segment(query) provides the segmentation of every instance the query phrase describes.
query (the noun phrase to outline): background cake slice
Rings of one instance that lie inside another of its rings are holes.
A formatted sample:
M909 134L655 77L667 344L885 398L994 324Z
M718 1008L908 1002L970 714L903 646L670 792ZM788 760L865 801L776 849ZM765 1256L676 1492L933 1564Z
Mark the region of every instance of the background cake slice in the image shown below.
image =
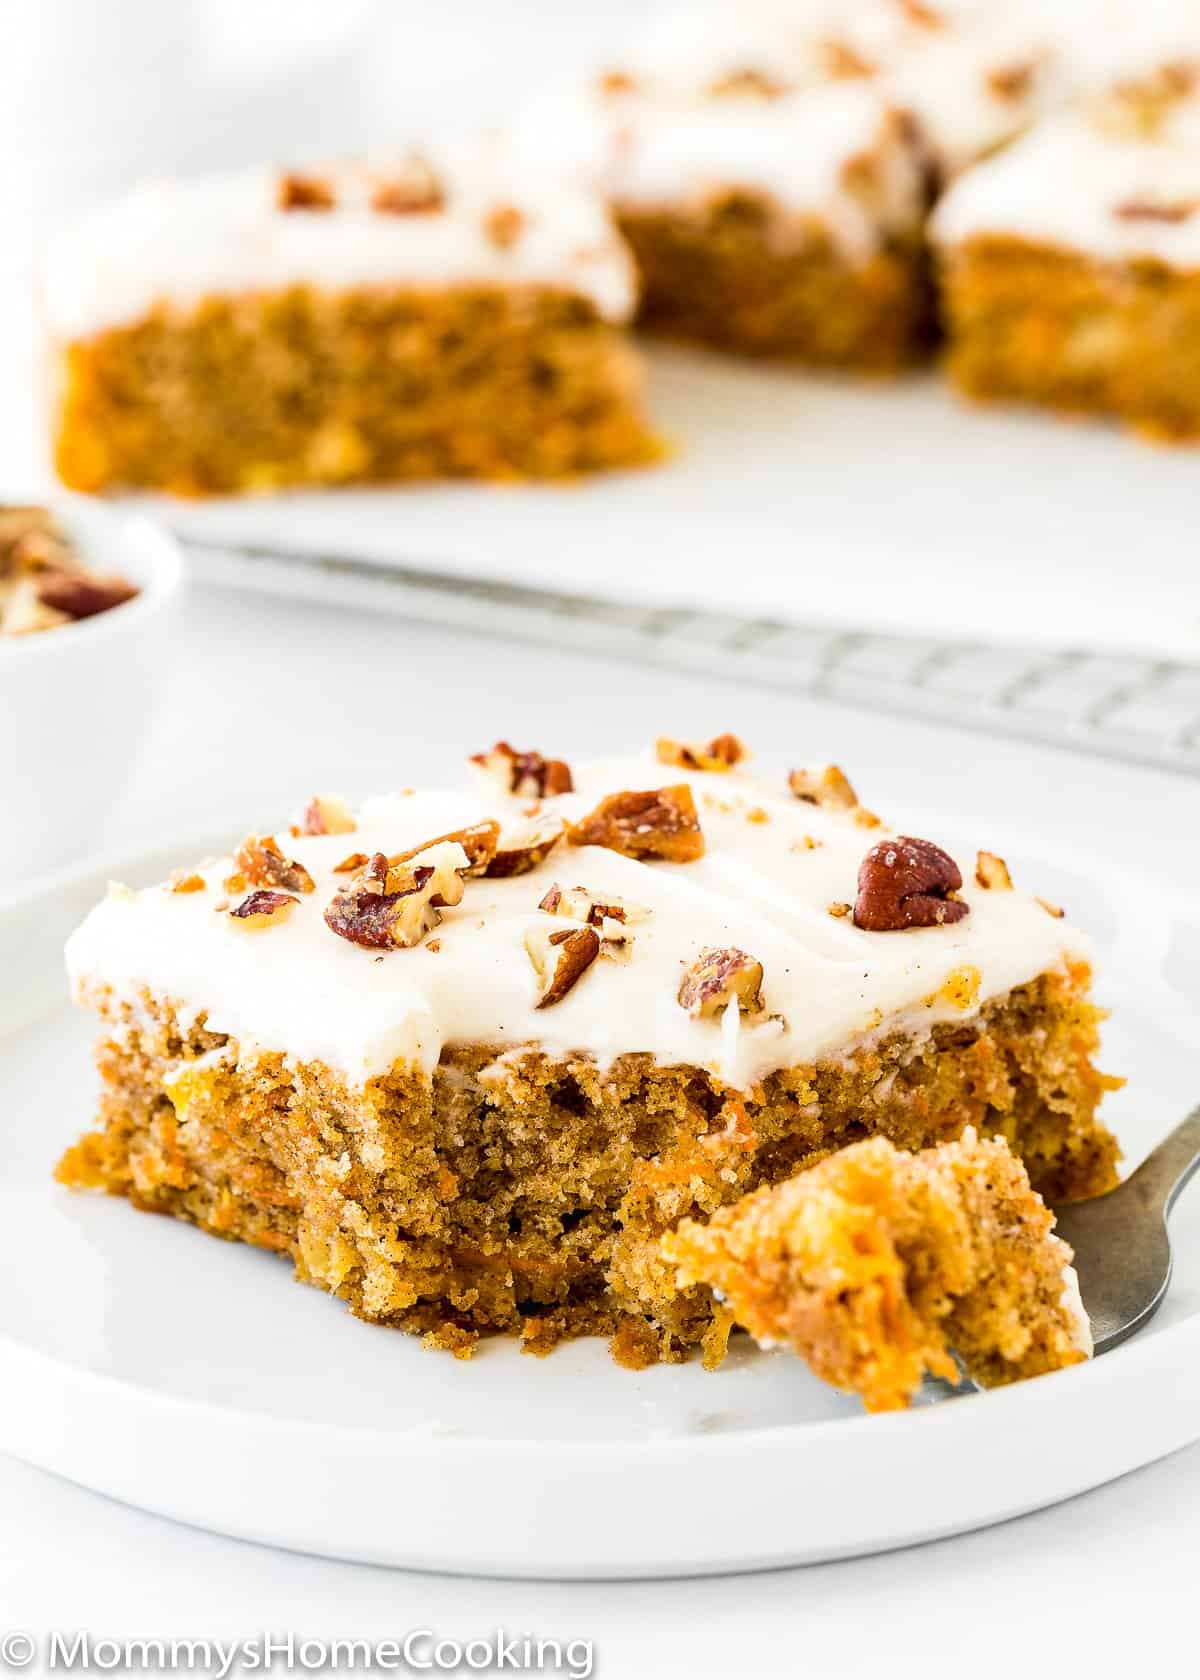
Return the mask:
M618 73L602 76L588 88L560 90L538 101L517 126L516 146L524 154L540 155L605 194L636 257L642 289L639 322L649 329L719 348L840 368L894 370L920 354L928 338L929 307L920 236L925 206L925 172L910 126L867 81L849 80L795 92L756 72L712 89L683 90Z
M71 488L154 487L191 494L450 477L553 477L650 461L659 453L644 416L640 363L620 330L634 309L633 265L602 204L582 190L529 181L472 152L432 160L415 156L388 167L257 173L149 186L76 219L52 243L45 274L45 309L54 351L53 444L57 471Z
M679 1266L681 1285L709 1284L736 1320L765 1345L790 1345L826 1382L861 1395L869 1411L893 1409L909 1404L927 1373L957 1384L956 1352L970 1377L988 1387L1070 1366L1089 1356L1091 1341L1067 1245L1052 1234L1053 1216L1030 1186L1026 1171L1001 1140L980 1139L970 1130L962 1138L913 1155L897 1150L882 1137L851 1145L781 1185L760 1191L702 1225L687 1222L664 1240L664 1252Z
M1169 438L1200 437L1200 60L1167 64L1156 73L1125 83L1078 111L1048 120L1006 153L962 177L941 204L933 224L949 340L948 372L959 388L974 399L1020 399L1062 410L1117 417L1151 435Z
M1051 1197L1094 1195L1113 1184L1116 1143L1095 1112L1109 1081L1093 1065L1099 1015L1089 998L1087 943L1056 910L1012 886L1001 860L984 854L964 871L934 842L892 835L833 766L756 780L734 736L693 744L663 739L651 755L580 767L502 745L477 757L470 791L401 794L369 802L356 816L331 796L315 799L290 832L248 837L234 855L187 868L161 887L113 890L72 937L67 956L76 996L101 1014L99 1123L62 1160L60 1177L290 1256L299 1276L347 1299L357 1313L466 1351L481 1334L513 1334L540 1352L565 1335L606 1333L626 1364L721 1350L730 1324L705 1289L680 1290L660 1239L683 1218L702 1219L830 1150L874 1132L909 1150L959 1136L968 1125L1005 1138Z

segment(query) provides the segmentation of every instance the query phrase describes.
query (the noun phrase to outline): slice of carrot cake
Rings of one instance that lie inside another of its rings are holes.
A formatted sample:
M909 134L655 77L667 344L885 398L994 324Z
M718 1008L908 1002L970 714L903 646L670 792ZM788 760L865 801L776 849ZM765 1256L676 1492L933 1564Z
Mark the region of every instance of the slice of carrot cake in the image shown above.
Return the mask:
M1089 1356L1091 1339L1067 1245L1053 1234L1054 1219L1003 1139L981 1139L970 1129L960 1138L910 1155L879 1136L849 1146L782 1184L760 1190L703 1224L687 1221L663 1240L664 1255L679 1267L679 1287L708 1284L736 1321L764 1345L788 1344L824 1381L861 1396L869 1412L909 1405L927 1373L958 1384L957 1353L969 1377L987 1387L1067 1367Z
M1116 417L1150 435L1170 439L1200 438L1200 64L1200 60L1169 64L1152 75L1124 84L1084 108L1050 120L1006 153L962 177L942 202L933 224L949 338L948 374L964 393L979 400L1018 399L1060 410Z
M866 80L848 80L798 91L758 73L688 90L614 71L587 87L556 90L538 101L518 124L514 143L521 154L552 158L555 166L605 194L637 259L642 289L639 323L652 330L729 350L845 369L894 370L919 355L927 339L929 300L920 236L927 196L924 164L907 120Z
M752 779L741 743L728 734L697 745L663 739L647 756L579 767L502 744L475 759L471 790L372 799L356 815L332 795L315 797L298 823L141 891L115 887L69 941L68 964L76 997L100 1013L98 1126L65 1154L58 1176L289 1256L299 1276L345 1298L356 1313L467 1352L481 1334L510 1333L538 1352L565 1336L603 1332L625 1364L720 1350L730 1323L705 1289L680 1290L660 1239L683 1218L702 1220L836 1147L873 1133L913 1150L961 1135L967 1126L1007 1139L1047 1195L1082 1198L1112 1186L1117 1146L1095 1111L1108 1082L1092 1065L1098 1037L1085 941L1054 908L1012 887L1002 861L985 853L965 871L935 842L892 834L833 767Z
M45 312L54 352L53 443L58 474L71 488L153 487L188 495L443 477L555 477L651 461L659 453L644 414L640 362L622 331L636 302L633 264L602 203L584 191L520 177L492 160L457 154L434 161L416 155L388 168L347 167L304 173L268 171L146 187L73 221L52 243L45 272Z

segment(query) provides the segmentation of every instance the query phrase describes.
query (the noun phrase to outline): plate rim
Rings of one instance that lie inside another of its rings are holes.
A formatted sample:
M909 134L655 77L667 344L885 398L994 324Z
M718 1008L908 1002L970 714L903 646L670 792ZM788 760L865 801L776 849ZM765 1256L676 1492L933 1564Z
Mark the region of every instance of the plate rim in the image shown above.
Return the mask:
M1151 1329L1096 1361L984 1394L963 1394L953 1405L789 1423L753 1424L726 1432L582 1439L447 1433L305 1418L177 1393L118 1373L95 1370L0 1327L0 1371L23 1391L0 1409L1 1444L34 1464L142 1508L248 1539L321 1554L464 1573L541 1578L638 1578L730 1572L885 1550L980 1527L1061 1501L1167 1454L1200 1437L1200 1406L1182 1416L1170 1379L1193 1395L1200 1377L1200 1307L1175 1324ZM170 1488L139 1490L122 1477L120 1444L87 1476L62 1464L71 1451L37 1446L37 1394L50 1398L57 1412L77 1420L128 1415L151 1429L193 1429L212 1441L233 1438L319 1454L331 1463L374 1463L392 1477L423 1473L432 1462L464 1480L483 1466L494 1478L498 1462L517 1487L523 1477L571 1474L619 1479L655 1471L665 1480L739 1470L743 1479L785 1460L792 1465L861 1456L868 1443L871 1459L967 1465L1035 1432L1063 1442L1088 1419L1136 1401L1148 1390L1157 1394L1157 1410L1145 1419L1144 1438L1102 1455L1107 1468L1078 1471L1040 1493L1030 1489L1006 1510L974 1491L975 1504L960 1518L929 1527L915 1512L903 1533L894 1524L828 1551L809 1543L754 1555L719 1523L700 1554L664 1561L650 1536L626 1567L598 1554L559 1556L548 1549L520 1559L493 1551L420 1553L419 1543L332 1541L232 1515L207 1515ZM147 848L111 848L102 858L51 871L0 896L0 927L50 895L84 890L113 872L146 869L196 843L165 840ZM45 1009L0 1028L0 1038L20 1038L34 1025L71 1009L65 994ZM1071 864L1085 874L1117 873L1122 884L1139 878L1137 870L1115 869L1098 855L1071 852ZM1200 916L1200 899L1148 882L1156 897L1178 911Z

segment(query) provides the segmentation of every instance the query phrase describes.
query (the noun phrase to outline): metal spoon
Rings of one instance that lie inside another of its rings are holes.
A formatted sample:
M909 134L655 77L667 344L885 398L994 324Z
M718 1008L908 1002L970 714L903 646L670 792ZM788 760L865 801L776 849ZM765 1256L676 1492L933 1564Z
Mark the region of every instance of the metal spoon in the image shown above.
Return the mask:
M1073 1249L1084 1305L1091 1321L1096 1354L1108 1352L1148 1322L1161 1305L1169 1285L1173 1262L1166 1220L1178 1195L1200 1166L1200 1111L1198 1107L1152 1151L1126 1181L1102 1197L1057 1208L1057 1232Z

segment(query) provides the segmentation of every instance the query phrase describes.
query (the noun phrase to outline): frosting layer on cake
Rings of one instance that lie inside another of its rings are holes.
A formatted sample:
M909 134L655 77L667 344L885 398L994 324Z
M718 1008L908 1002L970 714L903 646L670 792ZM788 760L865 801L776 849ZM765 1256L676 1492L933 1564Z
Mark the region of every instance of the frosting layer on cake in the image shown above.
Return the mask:
M644 1053L662 1065L700 1065L731 1086L747 1089L775 1069L850 1054L864 1043L899 1029L919 1035L939 1021L968 1020L990 999L1089 954L1084 937L1035 898L1020 891L977 886L970 857L958 858L966 884L956 895L970 910L952 923L885 932L863 931L849 913L861 860L889 831L857 808L832 809L791 797L784 782L757 781L742 771L690 773L649 756L577 767L574 791L535 802L508 793L485 777L470 791L395 794L366 802L353 833L277 837L283 855L302 864L315 883L277 924L253 928L229 916L231 858L199 866L202 889L115 890L93 910L68 943L67 962L75 995L85 999L108 989L134 1006L146 990L241 1044L327 1064L359 1082L404 1061L432 1070L445 1046L484 1043L503 1051L529 1045L555 1055L583 1052L604 1067L623 1054ZM558 843L533 871L507 879L471 878L432 934L410 948L382 951L353 944L326 925L325 910L350 877L336 868L351 853L402 853L489 817L500 820L502 838L585 816L607 795L685 784L691 787L706 849L694 862L640 861L602 846ZM583 925L538 907L555 884L629 907L630 947L597 957L561 999L548 1007L525 941ZM681 981L704 949L745 953L762 967L761 1008L741 1013L736 1002L703 1019L680 1003Z
M631 259L599 198L471 150L432 160L441 200L405 211L387 207L388 180L409 165L323 169L306 178L327 187L333 204L285 207L280 198L288 178L275 169L143 185L117 201L93 209L60 228L50 242L43 273L48 326L58 337L71 338L138 320L158 305L191 307L210 294L234 295L302 285L331 290L375 286L429 288L478 285L550 287L587 298L606 319L621 322L631 316L636 283Z

